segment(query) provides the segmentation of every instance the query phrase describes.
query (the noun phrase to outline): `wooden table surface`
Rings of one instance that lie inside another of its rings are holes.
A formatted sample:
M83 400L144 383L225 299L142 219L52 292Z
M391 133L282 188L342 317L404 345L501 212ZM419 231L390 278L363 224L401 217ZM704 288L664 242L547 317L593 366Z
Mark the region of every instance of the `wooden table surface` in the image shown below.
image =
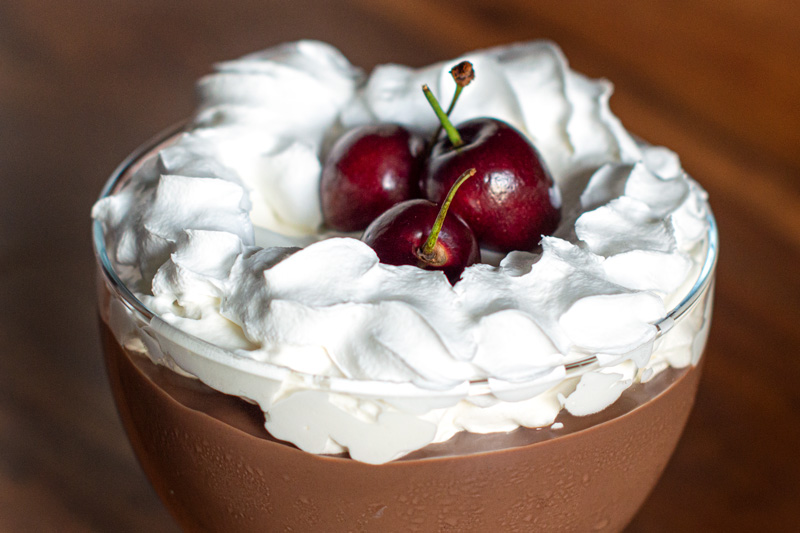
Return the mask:
M778 0L661 0L571 2L511 0L351 0L333 1L83 0L69 3L44 0L0 0L0 409L0 531L173 531L177 530L140 471L118 421L105 380L97 336L88 210L109 173L140 142L188 115L193 107L193 82L215 63L288 40L316 37L338 46L355 64L368 68L389 61L419 66L479 47L536 38L557 40L577 70L616 82L612 107L631 131L678 151L686 168L708 189L722 235L714 322L697 404L681 442L663 478L628 531L797 531L800 526L800 280L800 4Z

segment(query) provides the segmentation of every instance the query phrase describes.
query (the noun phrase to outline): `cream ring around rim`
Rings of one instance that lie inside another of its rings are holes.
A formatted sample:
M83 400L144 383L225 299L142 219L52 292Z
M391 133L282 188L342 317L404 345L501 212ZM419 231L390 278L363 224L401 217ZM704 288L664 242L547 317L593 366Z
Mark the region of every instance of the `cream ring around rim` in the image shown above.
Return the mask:
M443 391L421 389L413 384L371 380L357 380L332 376L308 374L270 363L247 360L229 351L184 332L161 319L136 297L117 275L106 250L105 236L101 222L94 220L92 226L94 252L103 273L104 280L110 284L128 310L138 314L152 329L171 341L214 364L261 378L279 381L291 376L302 381L303 385L332 392L348 393L367 398L391 397L396 398L452 398L483 395L492 393L487 380L470 381ZM659 321L653 324L656 328L655 340L664 335L687 313L694 307L711 284L718 256L718 233L715 219L710 209L705 213L708 224L706 255L697 278L685 297ZM159 133L132 152L113 172L101 191L99 200L116 192L123 179L136 164L142 161L142 157L153 152L161 145L167 143L176 135L184 130L188 122L183 121ZM597 367L595 355L584 352L573 352L576 356L573 361L565 365L566 378L577 377ZM502 387L504 392L524 389L531 385L525 381ZM225 361L236 358L238 369L234 368ZM380 385L381 394L375 392L376 385Z

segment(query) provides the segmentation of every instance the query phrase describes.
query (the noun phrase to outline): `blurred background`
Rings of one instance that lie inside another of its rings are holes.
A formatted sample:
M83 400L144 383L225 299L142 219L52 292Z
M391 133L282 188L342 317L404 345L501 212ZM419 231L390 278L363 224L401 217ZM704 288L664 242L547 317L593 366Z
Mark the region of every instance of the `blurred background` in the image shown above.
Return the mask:
M708 190L721 228L722 258L719 266L715 316L696 408L666 474L628 531L794 531L800 523L800 391L800 281L800 4L775 0L655 0L623 1L431 0L227 0L113 0L0 0L0 375L0 531L177 531L137 466L118 420L105 379L97 335L89 210L108 175L138 144L192 113L194 82L215 63L289 40L312 38L333 43L355 64L367 69L388 61L420 66L477 48L543 37L560 43L573 67L593 77L609 77L617 87L610 106L633 133L678 151L686 168Z

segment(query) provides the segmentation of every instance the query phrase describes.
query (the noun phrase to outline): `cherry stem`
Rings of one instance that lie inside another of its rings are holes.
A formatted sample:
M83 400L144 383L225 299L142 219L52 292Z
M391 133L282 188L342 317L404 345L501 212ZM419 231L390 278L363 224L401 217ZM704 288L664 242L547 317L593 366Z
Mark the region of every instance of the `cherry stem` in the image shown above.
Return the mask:
M426 241L420 250L420 258L426 261L432 261L435 257L434 250L449 207L458 189L466 180L475 175L477 169L471 168L463 173L454 183L450 189L444 201L441 206L433 225L431 232Z
M426 84L422 86L423 93L436 114L442 126L445 130L452 145L457 148L463 145L464 143L459 133L452 123L447 115L440 105L438 101ZM457 93L460 92L457 88Z
M464 87L470 84L475 77L473 66L469 61L462 61L453 67L450 71L450 73L456 85L455 93L446 112L447 117L449 118L457 102ZM442 130L443 126L440 122L429 144L430 148L434 145L438 138Z
M456 85L455 93L446 112L448 119L451 114L459 98L462 91L475 77L473 67L469 61L464 61L451 68L450 73ZM442 125L440 123L431 139L430 146L434 144L438 138L442 130Z
M457 101L463 89L463 86L457 84L453 98L446 112L447 115L449 119L449 117L452 112Z
M453 98L446 112L448 119L452 112L457 101L462 91L464 86L457 84ZM430 146L434 144L438 138L443 128L441 122L437 127L437 128L431 139Z

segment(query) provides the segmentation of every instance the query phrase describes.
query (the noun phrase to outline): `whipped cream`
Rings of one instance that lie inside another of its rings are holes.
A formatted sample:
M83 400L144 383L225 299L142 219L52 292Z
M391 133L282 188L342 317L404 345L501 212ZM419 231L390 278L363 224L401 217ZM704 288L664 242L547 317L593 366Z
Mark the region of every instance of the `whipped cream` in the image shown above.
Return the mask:
M108 319L122 343L149 354L154 361L201 380L219 390L257 402L266 414L266 428L275 436L313 453L348 452L356 460L380 464L464 430L481 433L551 425L563 407L578 416L603 410L634 382L648 379L668 366L681 367L697 363L708 318L705 306L675 328L680 332L658 338L657 323L688 293L706 257L709 212L705 193L682 169L675 153L634 140L607 107L612 85L572 72L557 46L543 41L485 50L420 69L394 65L379 66L367 77L329 45L303 40L225 63L199 82L200 107L188 128L143 163L122 190L97 202L92 216L103 225L109 254L120 277L157 317L150 324L129 327L123 306L111 306ZM394 122L429 133L438 124L419 87L425 82L441 99L455 90L448 68L462 60L472 61L477 77L463 94L452 116L455 123L486 115L506 121L527 135L540 151L561 193L562 222L555 235L542 238L541 251L517 251L468 268L453 287L441 272L379 263L375 252L354 235L332 235L324 231L319 199L321 164L331 143L348 128L367 123ZM570 371L570 364L591 358L597 362L579 375Z

